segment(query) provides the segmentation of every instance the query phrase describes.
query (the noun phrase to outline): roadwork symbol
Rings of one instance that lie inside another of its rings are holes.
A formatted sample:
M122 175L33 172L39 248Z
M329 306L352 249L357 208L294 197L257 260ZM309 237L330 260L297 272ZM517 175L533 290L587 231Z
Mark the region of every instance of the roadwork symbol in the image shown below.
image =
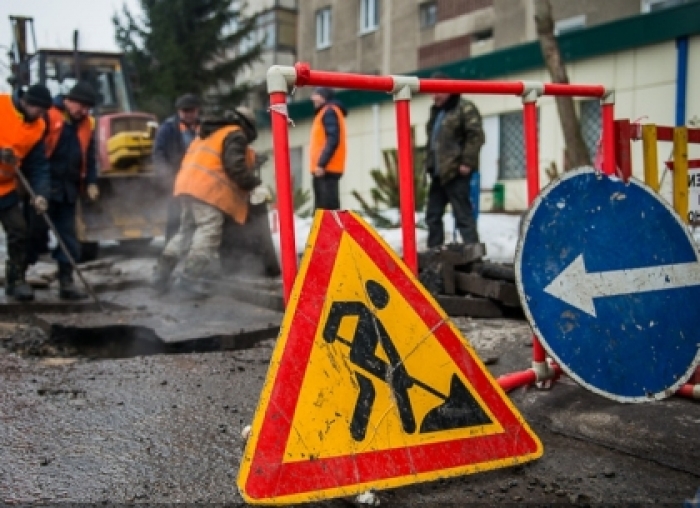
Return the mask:
M241 465L238 485L246 502L261 504L291 503L317 500L514 465L540 457L543 447L456 328L392 250L360 218L349 212L318 212L284 320Z

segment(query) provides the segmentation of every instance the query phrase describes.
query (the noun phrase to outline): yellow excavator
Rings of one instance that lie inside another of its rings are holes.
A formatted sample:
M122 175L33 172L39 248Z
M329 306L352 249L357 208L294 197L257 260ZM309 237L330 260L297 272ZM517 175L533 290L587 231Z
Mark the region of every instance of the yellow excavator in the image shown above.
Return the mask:
M96 257L99 241L113 241L146 244L156 236L164 235L168 192L160 188L151 161L151 151L157 124L157 116L136 110L133 100L130 76L126 71L123 53L83 51L78 50L78 31L74 32L73 49L37 49L33 19L29 17L9 16L14 40L9 56L12 73L10 81L14 88L40 83L46 85L54 97L67 92L79 80L89 81L98 93L99 101L93 111L96 121L96 155L98 166L100 198L95 204L84 200L79 208L78 231L83 247L83 262ZM35 52L29 53L27 43L30 30Z

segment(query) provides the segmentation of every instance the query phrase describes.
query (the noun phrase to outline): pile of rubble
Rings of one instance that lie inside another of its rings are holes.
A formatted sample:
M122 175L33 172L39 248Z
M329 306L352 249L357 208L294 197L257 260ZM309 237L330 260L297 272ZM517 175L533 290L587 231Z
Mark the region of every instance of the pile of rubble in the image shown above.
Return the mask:
M485 259L486 249L484 244L450 244L440 248L419 253L419 278L428 291L433 295L446 313L451 316L462 316L483 318L522 317L521 306L515 282L515 273L513 265L493 263Z

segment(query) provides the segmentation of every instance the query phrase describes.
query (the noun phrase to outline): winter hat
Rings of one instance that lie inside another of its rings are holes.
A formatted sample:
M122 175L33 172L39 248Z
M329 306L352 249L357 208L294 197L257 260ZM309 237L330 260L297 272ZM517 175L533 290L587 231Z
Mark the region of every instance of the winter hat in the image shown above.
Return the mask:
M249 108L245 106L240 106L234 109L239 117L243 119L247 123L249 127L256 128L256 120L254 112Z
M28 105L48 109L53 105L50 91L44 85L36 84L29 87L23 95L22 97Z
M181 96L176 100L175 104L176 110L183 110L201 108L201 103L198 97L193 94L189 93Z
M240 126L241 125L246 133L249 142L252 143L257 137L257 133L256 120L254 112L249 108L245 106L240 106L234 109L237 116L241 122Z
M334 96L334 91L331 89L327 87L319 87L315 88L313 93L316 94L320 95L322 97L327 101L331 100Z
M97 95L93 87L87 82L83 81L79 81L69 92L65 97L65 98L79 103L89 107L95 107L97 100Z

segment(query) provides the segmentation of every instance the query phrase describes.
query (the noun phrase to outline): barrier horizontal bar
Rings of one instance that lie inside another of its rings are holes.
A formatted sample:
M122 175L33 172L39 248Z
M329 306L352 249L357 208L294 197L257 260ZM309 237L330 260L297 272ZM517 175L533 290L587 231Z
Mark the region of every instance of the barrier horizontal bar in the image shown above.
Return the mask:
M394 92L396 84L393 76L381 76L339 72L312 70L306 62L297 62L294 67L296 75L295 85L299 87L308 86L323 86L336 88L383 92ZM465 80L422 78L419 82L418 91L422 93L462 93L481 94L522 95L526 90L526 82L520 81L495 81ZM602 98L607 91L603 85L588 85L549 83L542 83L544 95L557 96L569 96Z
M544 95L557 96L567 96L590 97L600 98L604 96L606 92L605 86L599 85L582 85L572 84L550 83L544 83Z
M394 79L390 76L381 76L311 70L307 63L298 63L294 65L297 75L296 86L321 86L339 88L347 88L371 91L389 92L393 91L394 85Z
M423 93L484 93L521 95L524 91L525 87L523 82L517 81L512 82L500 81L465 81L445 79L419 79L419 91Z
M674 131L675 127L665 126L656 126L656 133L657 141L666 141L668 142L673 141ZM688 143L700 143L700 128L687 128L688 138ZM641 139L641 129L632 129L631 134L631 139L636 140ZM647 126L652 124L643 124Z

